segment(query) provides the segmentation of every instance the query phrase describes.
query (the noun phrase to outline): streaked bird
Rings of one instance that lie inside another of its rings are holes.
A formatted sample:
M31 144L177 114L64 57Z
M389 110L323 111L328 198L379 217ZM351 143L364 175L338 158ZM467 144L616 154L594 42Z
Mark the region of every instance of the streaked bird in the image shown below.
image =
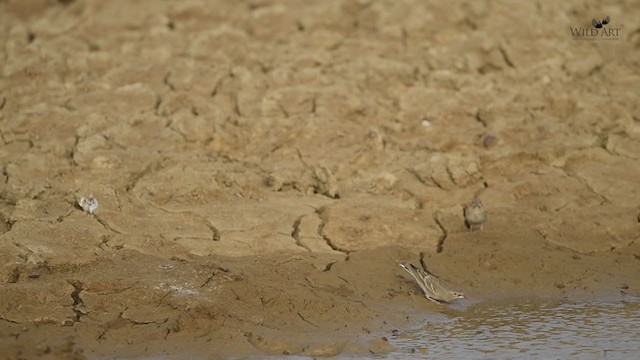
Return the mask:
M479 198L474 198L470 206L465 208L464 213L465 222L468 227L470 231L474 230L479 227L481 231L483 229L483 225L486 221L487 215L482 203Z
M412 275L424 293L426 298L432 301L439 303L443 302L448 303L456 299L466 298L463 293L449 290L436 276L422 269L417 267L410 263L402 262L399 265Z

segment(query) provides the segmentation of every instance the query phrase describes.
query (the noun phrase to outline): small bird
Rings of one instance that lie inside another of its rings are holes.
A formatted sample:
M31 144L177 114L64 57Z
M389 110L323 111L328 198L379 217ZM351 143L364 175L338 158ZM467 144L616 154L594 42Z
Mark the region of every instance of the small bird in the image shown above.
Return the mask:
M94 212L99 206L97 199L92 195L91 195L87 198L81 197L77 202L77 204L81 207L83 211L88 212L89 214L93 215Z
M477 226L482 230L487 217L486 211L484 208L482 203L479 198L474 198L470 206L466 207L464 211L464 216L466 224L470 231L474 231Z
M401 262L399 265L412 275L424 293L426 298L437 303L448 303L456 299L466 298L462 292L457 292L447 289L443 283L434 275L407 262Z

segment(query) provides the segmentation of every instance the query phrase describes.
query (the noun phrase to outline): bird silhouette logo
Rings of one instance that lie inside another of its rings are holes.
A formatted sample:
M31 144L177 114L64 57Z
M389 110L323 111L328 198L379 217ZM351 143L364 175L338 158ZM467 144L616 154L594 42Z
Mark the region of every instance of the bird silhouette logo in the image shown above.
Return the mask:
M592 26L595 28L603 28L603 26L608 24L610 22L610 18L611 17L607 16L600 22L595 19L596 18L592 19Z

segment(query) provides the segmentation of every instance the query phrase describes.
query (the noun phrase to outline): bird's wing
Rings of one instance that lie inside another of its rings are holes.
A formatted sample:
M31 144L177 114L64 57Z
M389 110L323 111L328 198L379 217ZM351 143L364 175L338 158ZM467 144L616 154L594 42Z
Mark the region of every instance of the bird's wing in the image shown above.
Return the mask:
M430 283L427 279L428 274L423 271L423 270L416 267L410 263L400 263L400 266L404 268L408 272L411 274L417 283L427 297L431 296L433 294L432 287Z

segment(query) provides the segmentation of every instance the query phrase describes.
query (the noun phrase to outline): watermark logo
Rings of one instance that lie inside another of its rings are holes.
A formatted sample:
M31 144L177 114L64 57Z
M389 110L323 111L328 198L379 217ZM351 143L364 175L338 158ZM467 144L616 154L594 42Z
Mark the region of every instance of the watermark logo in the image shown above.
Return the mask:
M570 27L571 35L574 40L617 40L621 37L623 25L615 26L610 25L611 21L610 17L606 15L602 20L596 19L592 19L592 28L584 27Z
M603 22L599 22L595 19L592 20L592 26L595 28L603 28L603 26L608 24L610 21L610 17L608 16L601 21Z

